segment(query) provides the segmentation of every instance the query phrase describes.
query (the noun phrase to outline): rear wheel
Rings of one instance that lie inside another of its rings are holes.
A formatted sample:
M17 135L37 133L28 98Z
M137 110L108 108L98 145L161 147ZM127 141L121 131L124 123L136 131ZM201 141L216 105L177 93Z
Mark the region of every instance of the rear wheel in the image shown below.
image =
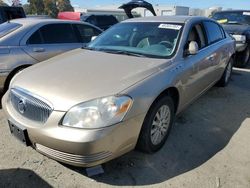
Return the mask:
M152 153L158 151L164 144L168 136L174 121L175 114L174 109L174 103L172 98L168 96L163 96L165 97L162 97L153 104L147 114L144 120L138 141L137 146L138 149L145 152L150 153Z
M244 68L250 63L250 46L248 46L245 50L245 51L238 53L236 57L235 67Z
M234 61L233 58L231 58L223 74L223 75L217 84L219 87L223 87L227 86L230 80L232 74L232 70Z

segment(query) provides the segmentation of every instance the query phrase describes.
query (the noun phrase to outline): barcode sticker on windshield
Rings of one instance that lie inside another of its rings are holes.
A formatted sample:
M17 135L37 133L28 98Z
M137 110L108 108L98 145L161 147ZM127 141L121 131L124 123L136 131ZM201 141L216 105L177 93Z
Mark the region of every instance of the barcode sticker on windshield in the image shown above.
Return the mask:
M250 12L243 12L243 15L247 15L250 16Z
M167 24L161 24L157 27L159 28L168 29L179 30L183 27L181 25Z

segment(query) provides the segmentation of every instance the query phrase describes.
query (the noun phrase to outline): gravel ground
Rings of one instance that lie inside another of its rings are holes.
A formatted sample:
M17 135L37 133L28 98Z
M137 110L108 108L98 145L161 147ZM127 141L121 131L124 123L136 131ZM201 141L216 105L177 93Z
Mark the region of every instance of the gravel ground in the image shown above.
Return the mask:
M30 148L25 147L10 135L7 123L2 110L0 112L0 187L78 187L90 187L131 186L140 187L144 186L161 187L188 187L192 188L209 187L216 188L223 187L227 188L246 187L250 187L250 107L250 69L235 69L231 82L227 88L213 88L187 109L178 119L167 142L161 151L152 155L145 154L135 151L129 153L104 165L105 173L91 178L86 175L85 169L66 166L45 157Z

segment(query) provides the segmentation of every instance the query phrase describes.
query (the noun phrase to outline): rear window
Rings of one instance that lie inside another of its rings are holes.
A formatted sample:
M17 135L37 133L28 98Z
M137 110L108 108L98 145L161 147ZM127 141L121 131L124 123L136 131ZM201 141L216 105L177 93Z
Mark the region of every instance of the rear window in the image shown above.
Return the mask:
M223 39L224 37L224 33L222 33L222 30L219 25L213 22L207 21L203 23L205 24L204 25L206 29L209 41L210 44L214 43Z
M78 40L72 27L71 24L50 24L41 28L40 31L43 37L44 41L45 44L49 44L66 43L78 43Z
M113 25L117 23L118 23L118 22L115 17L111 16L97 16L96 19L97 17L97 21L99 25Z
M6 23L0 24L0 38L16 30L22 26L21 24L9 22L4 22Z
M102 31L97 30L97 29L90 26L81 24L77 24L76 26L78 31L79 31L80 37L81 38L81 42L85 43L89 43L91 40L93 36L97 36L102 33L100 32Z

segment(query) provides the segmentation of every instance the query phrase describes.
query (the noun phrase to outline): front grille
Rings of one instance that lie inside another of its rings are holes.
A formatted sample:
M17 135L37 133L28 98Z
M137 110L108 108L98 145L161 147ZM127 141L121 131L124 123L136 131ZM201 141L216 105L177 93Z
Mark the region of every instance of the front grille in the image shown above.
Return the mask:
M49 117L53 110L53 108L49 105L41 100L19 89L11 89L10 92L10 101L15 110L22 116L30 120L35 121L41 123L45 123Z
M81 165L82 165L95 162L106 159L112 155L112 153L108 151L105 151L98 153L85 156L72 154L63 152L49 148L45 146L39 144L35 144L36 148L36 150L48 156L49 157L62 161L76 164Z

